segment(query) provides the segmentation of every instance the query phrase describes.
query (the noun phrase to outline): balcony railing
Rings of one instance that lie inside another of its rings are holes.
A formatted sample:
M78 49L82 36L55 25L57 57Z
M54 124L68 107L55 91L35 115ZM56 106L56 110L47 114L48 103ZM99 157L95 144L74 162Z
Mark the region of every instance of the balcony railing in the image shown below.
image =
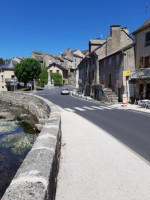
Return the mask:
M139 79L150 78L150 68L142 68L139 70L131 71L130 74L130 79Z
M5 82L8 83L13 83L14 81L14 79L9 78L5 78Z

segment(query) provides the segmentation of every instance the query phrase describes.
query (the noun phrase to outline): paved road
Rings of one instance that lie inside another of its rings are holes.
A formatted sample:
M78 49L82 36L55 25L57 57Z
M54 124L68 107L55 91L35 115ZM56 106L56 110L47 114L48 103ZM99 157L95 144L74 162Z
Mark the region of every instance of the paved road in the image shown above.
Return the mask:
M85 118L99 127L100 127L127 146L146 160L150 163L150 132L149 127L150 119L150 115L123 110L100 104L89 102L71 97L72 96L65 96L60 94L60 89L54 89L50 90L44 90L37 95L39 95L48 99L55 104L61 107L67 111L76 113L81 116ZM70 89L71 91L71 86Z

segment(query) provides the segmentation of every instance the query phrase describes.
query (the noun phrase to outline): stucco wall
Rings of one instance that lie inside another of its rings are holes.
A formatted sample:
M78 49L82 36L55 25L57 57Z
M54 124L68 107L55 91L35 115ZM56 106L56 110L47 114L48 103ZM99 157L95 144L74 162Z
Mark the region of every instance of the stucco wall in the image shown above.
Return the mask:
M5 79L11 79L11 76L14 75L14 71L10 70L6 70L2 72L0 72L0 91L7 91L7 89ZM3 80L2 82L2 77L1 77L3 74Z
M134 36L134 40L136 43L136 48L135 46L136 52L136 68L138 71L139 67L139 61L140 57L143 57L150 56L150 44L149 46L145 46L145 34L148 32L150 32L150 27L148 28L147 28L142 31L136 34L138 35Z

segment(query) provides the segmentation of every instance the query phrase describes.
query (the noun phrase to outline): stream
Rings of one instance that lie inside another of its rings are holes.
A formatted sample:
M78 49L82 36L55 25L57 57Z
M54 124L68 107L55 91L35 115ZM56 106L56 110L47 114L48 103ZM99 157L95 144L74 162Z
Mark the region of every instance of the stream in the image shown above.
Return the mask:
M9 185L11 181L15 175L18 169L22 163L27 154L31 149L37 137L38 133L38 132L34 127L34 125L38 123L36 118L27 111L21 108L1 102L0 105L0 199L1 199L5 191Z

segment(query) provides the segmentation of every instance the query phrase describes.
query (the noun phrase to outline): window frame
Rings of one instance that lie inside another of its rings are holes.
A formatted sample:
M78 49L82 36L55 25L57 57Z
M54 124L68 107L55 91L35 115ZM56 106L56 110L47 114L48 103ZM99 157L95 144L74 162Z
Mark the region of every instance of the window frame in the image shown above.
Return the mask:
M150 44L150 31L146 33L145 34L145 47L149 46Z

